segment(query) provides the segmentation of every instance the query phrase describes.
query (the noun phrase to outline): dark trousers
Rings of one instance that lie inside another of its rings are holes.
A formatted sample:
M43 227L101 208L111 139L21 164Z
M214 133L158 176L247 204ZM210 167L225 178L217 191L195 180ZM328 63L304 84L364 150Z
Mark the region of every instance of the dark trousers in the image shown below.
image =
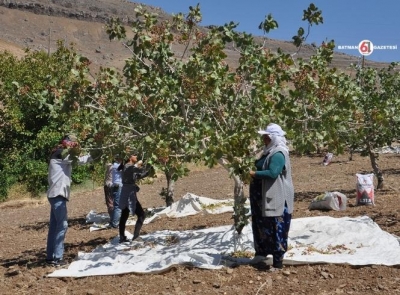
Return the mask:
M134 214L137 216L137 220L135 226L133 237L133 240L137 238L140 234L140 231L142 227L143 223L145 219L145 213L139 201L137 199L136 202L136 206L130 206L135 208ZM126 208L122 209L121 216L119 224L119 231L120 237L126 236L125 235L125 231L126 223L128 219L130 210L127 206Z
M113 199L112 188L106 185L104 185L104 189L105 201L108 213L110 217L110 221L112 218L112 217L114 209ZM109 222L111 223L111 221Z
M262 256L273 255L273 266L281 269L284 256L287 250L288 244L288 237L292 216L288 211L287 204L285 203L283 215L275 217L262 217L262 211L261 180L255 180L250 186L250 200L252 216L252 226L255 254Z

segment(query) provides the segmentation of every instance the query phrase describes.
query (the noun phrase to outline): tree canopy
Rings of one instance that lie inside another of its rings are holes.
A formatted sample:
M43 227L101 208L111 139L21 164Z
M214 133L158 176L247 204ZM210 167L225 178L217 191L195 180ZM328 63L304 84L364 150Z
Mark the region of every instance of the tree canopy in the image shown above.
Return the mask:
M202 17L199 5L190 8L187 14L179 13L170 20L162 20L138 5L135 20L131 25L132 37L127 38L126 27L117 19L110 21L106 29L111 40L121 39L131 54L122 71L104 67L94 76L89 73L89 60L60 42L58 51L48 56L42 52L30 53L20 61L6 53L0 55L1 141L0 177L10 182L23 178L29 170L45 188L46 161L48 152L61 133L74 131L84 144L84 148L100 163L116 153L127 155L133 150L138 150L145 161L165 174L168 184L161 194L165 197L167 206L173 203L175 181L188 173L187 163L200 162L212 167L220 163L226 168L234 181L235 225L239 234L247 221L244 205L245 200L244 187L250 180L248 171L252 169L256 153L263 146L256 132L271 122L281 124L287 132L293 149L296 153L314 152L322 148L342 154L347 148L358 149L370 156L373 169L382 184L383 180L374 149L398 137L399 72L395 63L380 71L371 68L357 67L354 76L331 66L335 45L333 40L316 47L314 55L307 59L295 59L293 54L269 50L266 35L279 26L270 13L258 26L265 36L263 43L257 42L253 36L244 32L236 32L237 24L232 22L206 30L199 26ZM323 23L322 12L312 3L302 15L308 29L299 28L293 40L299 51L305 42L312 26ZM233 65L228 61L225 50L228 46L239 54L238 62ZM183 46L183 51L176 51L176 44ZM19 166L9 164L15 159Z

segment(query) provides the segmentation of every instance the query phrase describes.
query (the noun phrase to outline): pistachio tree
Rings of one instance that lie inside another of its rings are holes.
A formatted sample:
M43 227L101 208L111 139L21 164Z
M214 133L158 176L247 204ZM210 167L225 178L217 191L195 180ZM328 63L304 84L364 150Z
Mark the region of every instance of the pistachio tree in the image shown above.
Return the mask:
M7 52L0 54L0 178L3 185L0 191L0 199L7 197L7 188L16 182L21 182L25 184L32 195L36 196L45 190L47 183L47 162L51 148L59 141L62 134L71 131L71 119L75 113L74 105L80 99L79 91L87 86L81 81L88 69L88 60L78 55L73 48L67 48L61 41L57 50L52 54L27 50L24 56L17 59Z
M352 114L352 102L355 95L355 86L349 76L332 66L333 52L335 45L333 40L314 47L314 53L308 58L297 58L311 31L312 26L323 23L322 11L312 3L303 12L302 20L306 22L306 29L300 27L293 38L293 44L297 47L297 51L292 54L295 63L286 74L290 76L288 85L284 90L284 98L277 103L277 108L283 116L294 149L300 153L309 153L314 152L322 147L328 147L331 151L342 152L347 145L343 137L347 129L346 123Z
M171 20L160 20L138 6L136 20L132 25L133 37L126 40L126 30L117 20L113 20L108 27L109 38L122 38L132 53L132 57L127 60L124 69L126 88L113 98L118 100L125 106L118 111L125 115L114 119L113 123L124 127L136 142L146 153L149 159L166 173L167 180L184 175L184 164L190 161L203 161L211 167L217 164L223 165L229 172L234 181L235 216L235 225L239 234L246 223L244 185L250 181L248 171L253 168L255 150L258 144L257 129L265 127L271 120L276 121L283 118L277 111L277 103L285 100L284 93L290 78L290 67L294 64L290 55L281 52L273 53L263 44L257 43L252 35L235 31L238 25L232 22L221 26L215 26L208 30L200 29L197 25L201 20L200 7L190 7L188 15L178 14ZM277 22L269 14L258 27L266 33L277 27ZM239 56L237 65L229 64L225 50L229 45ZM178 44L184 45L179 53L173 48ZM127 118L132 127L122 123L123 118ZM171 181L167 189L167 194L172 194Z
M383 188L383 174L378 164L378 155L376 149L388 144L398 138L399 117L397 111L399 107L399 76L398 65L394 63L381 71L373 68L355 67L356 73L354 77L332 66L333 52L335 45L333 40L315 48L315 54L307 60L300 59L296 61L297 65L292 70L292 76L286 99L280 106L281 111L285 114L285 122L291 133L294 147L298 152L313 152L321 147L325 147L340 154L348 149L361 151L361 155L369 156L372 168L378 180L377 188ZM311 5L304 13L303 20L307 20L309 24L323 22L322 17L317 7ZM300 49L306 38L304 28L299 28L297 36L293 37L294 44Z
M155 14L150 14L139 6L136 10L136 19L131 26L133 37L127 40L125 29L116 19L109 24L108 31L111 39L116 38L123 39L126 46L131 51L132 55L126 62L123 72L125 80L125 88L120 95L110 99L117 99L119 108L114 109L120 114L119 118L114 118L113 123L123 127L122 131L115 130L119 134L121 145L126 145L128 140L138 149L142 150L142 156L150 163L163 171L167 180L167 186L161 193L165 198L167 207L172 204L174 195L174 184L177 179L187 174L186 164L199 158L196 149L200 131L193 125L198 115L194 110L193 97L186 95L187 78L184 72L184 67L188 57L186 53L188 48L199 41L201 34L195 27L201 18L197 8L191 8L190 12L185 18L182 13L177 15L171 20L160 21ZM180 55L176 55L173 49L174 43L180 43L185 45L185 49ZM116 106L110 105L111 109Z
M277 62L270 52L254 42L252 36L246 34L240 35L234 31L236 25L231 23L206 32L197 25L201 20L200 7L190 7L188 15L180 14L175 15L172 20L159 20L156 15L147 13L143 8L137 7L136 19L131 26L133 38L126 38L125 27L117 20L112 20L107 29L111 39L120 38L133 55L126 62L123 72L124 81L116 71L104 68L81 96L85 98L74 105L80 109L80 115L75 118L74 125L91 145L91 149L101 148L100 155L123 148L127 154L131 148L139 149L143 157L151 164L162 170L166 175L167 187L163 192L168 206L173 202L174 182L188 172L186 164L191 161L205 161L210 167L220 162L236 176L235 198L240 204L244 203L243 185L244 169L249 169L251 159L248 148L253 141L258 128L267 124L265 117L273 108L272 85L263 86L272 73L261 71ZM241 65L236 69L227 64L224 50L228 44L233 42L241 56ZM174 48L179 43L183 49L178 53ZM290 61L280 57L282 64ZM255 54L262 56L261 61Z
M208 87L195 91L199 94L196 102L200 107L201 117L197 124L203 130L201 155L204 161L211 167L218 163L228 170L234 182L234 218L236 230L240 233L247 222L246 211L244 204L246 200L243 186L250 181L248 171L253 168L255 154L261 143L256 131L266 126L269 122L278 120L275 105L282 97L282 88L285 84L288 77L285 73L292 63L290 56L282 53L276 54L271 52L262 44L256 42L252 35L236 32L234 22L223 26L212 28L203 41L193 52L198 60L201 53L212 67L208 66L204 71L194 71L199 66L194 63L193 71L198 76L194 80L200 80ZM224 49L230 43L239 55L238 64L234 66L227 64ZM270 14L260 26L267 29L273 28L276 24ZM212 51L206 55L210 42L214 46Z
M399 139L400 115L398 111L400 108L400 75L399 68L397 63L391 63L388 67L380 70L369 67L356 67L357 72L354 82L358 87L358 93L353 101L354 107L352 112L352 116L348 122L348 143L360 150L361 154L370 158L372 168L378 181L377 188L380 189L384 187L384 179L382 169L378 166L379 155L376 149L389 145L395 140Z
M339 71L331 65L333 54L334 42L332 41L316 49L315 55L311 56L309 60L297 60L298 66L292 69L290 86L287 93L286 99L282 101L280 107L286 118L286 123L288 128L292 134L292 143L297 152L314 152L322 147L326 147L330 150L341 154L348 144L346 140L348 133L348 122L352 118L354 107L354 100L356 99L357 89L350 76L343 72Z

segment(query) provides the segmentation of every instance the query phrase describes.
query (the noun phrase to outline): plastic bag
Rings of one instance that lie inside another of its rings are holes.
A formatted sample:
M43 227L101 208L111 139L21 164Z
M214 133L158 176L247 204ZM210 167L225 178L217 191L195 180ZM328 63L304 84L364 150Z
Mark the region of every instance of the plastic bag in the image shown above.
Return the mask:
M347 196L339 192L335 191L336 192L327 192L318 196L313 199L309 206L309 210L332 210L341 211L346 210L347 204Z
M322 164L325 166L329 165L331 162L333 157L333 153L327 153L324 158Z

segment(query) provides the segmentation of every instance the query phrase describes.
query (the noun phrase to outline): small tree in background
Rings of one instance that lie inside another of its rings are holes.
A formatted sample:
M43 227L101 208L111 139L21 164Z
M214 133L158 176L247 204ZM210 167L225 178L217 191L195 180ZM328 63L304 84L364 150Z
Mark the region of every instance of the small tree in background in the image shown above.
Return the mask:
M50 55L44 52L27 52L23 58L18 59L6 53L0 55L0 176L3 185L0 198L5 199L7 195L7 189L16 182L21 182L26 184L29 192L35 197L47 189L47 163L51 149L60 139L63 134L71 131L70 119L76 111L74 107L75 102L79 100L80 89L85 88L82 77L86 76L88 60L76 54L73 48L67 48L60 42L57 51Z
M348 122L348 142L354 147L360 150L361 154L370 158L372 168L378 180L377 188L381 190L384 186L384 179L382 171L378 164L379 155L377 149L387 145L391 146L392 142L399 138L400 118L399 110L400 108L400 74L397 62L393 63L385 69L379 70L367 67L367 68L358 67L354 83L358 85L358 92L353 101L353 111L352 116Z

